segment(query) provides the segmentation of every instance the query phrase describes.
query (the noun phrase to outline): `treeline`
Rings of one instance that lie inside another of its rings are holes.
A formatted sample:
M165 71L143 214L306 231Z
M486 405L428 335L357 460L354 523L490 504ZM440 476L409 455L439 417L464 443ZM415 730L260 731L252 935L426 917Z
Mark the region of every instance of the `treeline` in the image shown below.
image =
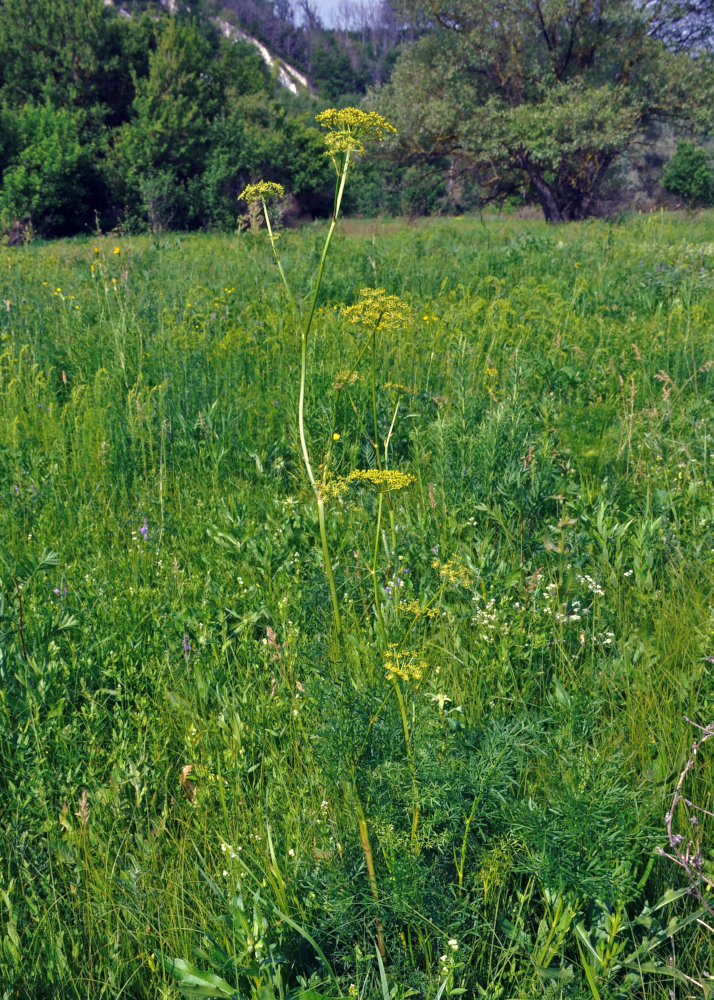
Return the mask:
M35 233L53 236L118 225L158 229L233 228L240 208L235 198L246 183L266 175L284 185L293 195L293 210L302 214L329 212L331 171L313 115L346 88L361 90L379 79L366 70L358 74L346 54L342 77L325 69L337 32L325 32L316 20L305 28L298 27L291 12L267 0L234 0L221 8L209 2L195 3L173 15L154 4L126 3L119 9L96 0L5 0L0 6L0 228L14 240ZM280 87L253 44L223 38L216 17L232 18L279 54L290 55L300 69L315 70L313 78L324 90L323 99L307 92L295 97ZM372 40L366 39L361 51L373 52ZM356 52L361 44L356 36L350 43Z
M0 0L0 231L17 241L35 233L54 236L117 226L154 229L233 228L240 209L236 197L245 185L263 177L281 183L289 193L285 213L304 217L329 213L332 173L313 115L326 106L358 104L381 111L398 128L398 137L356 167L360 175L350 189L346 212L420 214L467 210L490 201L539 205L548 221L562 222L637 203L642 207L661 196L663 184L691 205L714 200L714 172L704 144L714 133L714 0L664 0L656 6L621 0L514 0L498 11L486 0L342 0L335 25L326 30L310 0L194 0L184 5L130 0L112 6L100 0ZM281 59L308 76L309 84L294 96L277 82ZM271 69L235 29L249 33L276 57ZM681 137L674 162L662 169Z

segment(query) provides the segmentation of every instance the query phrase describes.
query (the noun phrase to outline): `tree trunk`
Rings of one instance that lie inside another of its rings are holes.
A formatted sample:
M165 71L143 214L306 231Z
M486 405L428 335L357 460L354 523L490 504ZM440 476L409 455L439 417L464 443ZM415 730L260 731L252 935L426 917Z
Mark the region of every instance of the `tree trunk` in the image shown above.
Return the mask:
M545 180L539 170L531 163L526 162L523 167L528 175L529 179L543 210L546 221L550 223L557 224L568 220L564 215L552 189Z

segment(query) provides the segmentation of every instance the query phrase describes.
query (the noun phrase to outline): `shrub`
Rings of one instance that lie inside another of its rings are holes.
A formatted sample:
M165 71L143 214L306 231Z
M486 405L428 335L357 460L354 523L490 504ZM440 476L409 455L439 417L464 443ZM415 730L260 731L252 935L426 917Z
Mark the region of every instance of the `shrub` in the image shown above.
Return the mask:
M714 200L714 171L710 157L706 150L690 141L683 140L678 143L676 151L664 169L663 176L663 183L666 190L683 198L688 205L699 205L711 204Z

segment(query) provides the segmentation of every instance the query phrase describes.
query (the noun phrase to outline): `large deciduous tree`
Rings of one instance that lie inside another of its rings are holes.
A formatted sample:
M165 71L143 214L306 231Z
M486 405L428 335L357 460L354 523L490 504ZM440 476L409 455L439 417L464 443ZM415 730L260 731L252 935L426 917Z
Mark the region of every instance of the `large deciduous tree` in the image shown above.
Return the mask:
M403 12L422 26L423 36L399 61L390 84L376 98L398 127L403 146L414 159L435 160L445 155L474 169L482 187L493 195L528 184L550 222L581 219L591 212L607 171L617 157L635 145L657 121L687 128L705 125L714 105L711 53L702 42L710 23L708 1L691 4L632 0L402 0Z

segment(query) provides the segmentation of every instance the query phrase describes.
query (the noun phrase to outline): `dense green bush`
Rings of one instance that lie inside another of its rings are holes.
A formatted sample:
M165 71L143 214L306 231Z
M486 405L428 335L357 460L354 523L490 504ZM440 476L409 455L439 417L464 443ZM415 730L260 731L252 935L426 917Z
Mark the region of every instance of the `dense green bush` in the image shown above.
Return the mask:
M714 199L714 169L711 158L707 151L690 141L680 141L673 156L665 166L663 174L663 184L666 190L681 197L690 205L709 205Z
M5 110L2 121L6 131L5 165L0 192L0 226L8 228L15 222L30 223L39 231L53 234L70 233L89 225L93 219L92 207L101 204L102 185L88 148L81 141L83 116L79 112L54 107L49 103L38 105L27 104L15 112Z

